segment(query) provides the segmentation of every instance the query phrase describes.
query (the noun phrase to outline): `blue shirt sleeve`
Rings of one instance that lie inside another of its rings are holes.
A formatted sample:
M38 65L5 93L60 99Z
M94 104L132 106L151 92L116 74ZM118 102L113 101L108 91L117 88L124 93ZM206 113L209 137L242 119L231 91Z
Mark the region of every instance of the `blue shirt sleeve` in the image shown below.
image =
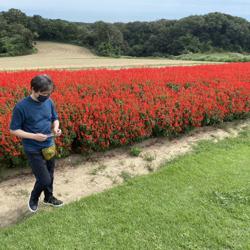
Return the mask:
M53 121L58 120L58 115L55 108L54 102L51 100L52 110L52 122L55 122Z
M12 130L22 129L22 125L24 121L24 116L20 109L16 106L15 106L12 113L12 117L10 125L9 129L10 128Z

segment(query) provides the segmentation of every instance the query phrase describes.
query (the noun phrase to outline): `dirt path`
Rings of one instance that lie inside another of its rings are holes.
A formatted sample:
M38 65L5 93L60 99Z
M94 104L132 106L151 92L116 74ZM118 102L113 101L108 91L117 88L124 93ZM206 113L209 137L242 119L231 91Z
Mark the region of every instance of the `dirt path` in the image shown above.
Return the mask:
M57 197L62 199L66 203L71 202L83 197L105 190L121 183L126 179L138 175L142 175L154 171L169 160L189 152L198 141L206 139L217 141L226 137L237 136L238 132L243 129L250 128L250 119L231 123L225 123L222 128L206 127L196 129L186 135L174 140L169 140L166 138L155 138L146 140L133 146L141 147L142 151L138 157L130 156L129 151L130 147L126 147L110 150L104 153L94 153L91 158L87 159L80 155L72 155L64 159L58 159L56 162L54 192ZM35 180L32 174L28 174L6 180L0 183L0 228L14 223L31 215L27 208L27 202ZM40 198L39 210L50 210L54 208L45 207L41 202L43 195Z
M79 46L67 44L51 42L37 42L36 46L39 51L35 54L27 55L23 56L9 57L4 57L0 58L0 70L2 71L32 69L70 69L93 68L123 68L148 66L163 66L186 65L190 65L209 64L209 62L197 61L172 60L166 59L135 58L117 58L101 57L97 56L92 53L87 49Z

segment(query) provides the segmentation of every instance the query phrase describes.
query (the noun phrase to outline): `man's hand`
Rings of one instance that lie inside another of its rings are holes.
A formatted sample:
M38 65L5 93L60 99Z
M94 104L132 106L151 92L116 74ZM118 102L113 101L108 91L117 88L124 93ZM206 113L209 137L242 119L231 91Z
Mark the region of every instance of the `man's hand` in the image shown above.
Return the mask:
M59 120L55 120L53 123L53 132L55 136L60 136L62 132L61 133L61 129L59 129Z
M53 131L55 135L56 136L60 136L62 133L61 129L60 129L56 127L53 129Z
M33 139L39 141L45 141L47 139L47 135L41 133L37 133L33 135Z

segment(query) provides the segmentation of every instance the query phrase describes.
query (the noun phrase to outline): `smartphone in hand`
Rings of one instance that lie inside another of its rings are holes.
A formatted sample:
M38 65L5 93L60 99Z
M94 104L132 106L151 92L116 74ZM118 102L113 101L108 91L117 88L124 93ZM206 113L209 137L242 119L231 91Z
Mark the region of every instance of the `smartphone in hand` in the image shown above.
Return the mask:
M49 133L51 134L47 134L48 139L49 138L51 137L55 137L57 136L53 133Z

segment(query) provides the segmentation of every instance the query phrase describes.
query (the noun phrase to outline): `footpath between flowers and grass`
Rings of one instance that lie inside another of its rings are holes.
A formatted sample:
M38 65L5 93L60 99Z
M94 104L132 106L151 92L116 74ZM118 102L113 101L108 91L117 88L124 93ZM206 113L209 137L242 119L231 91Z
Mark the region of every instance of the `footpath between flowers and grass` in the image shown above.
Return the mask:
M75 165L69 163L75 160L82 161L82 157L68 158L64 160L65 167L57 167L55 185L57 195L61 196L68 204L59 209L47 208L40 205L38 213L32 216L25 212L21 213L24 217L18 224L1 230L0 234L1 248L6 249L56 249L60 248L67 249L171 249L194 248L203 249L207 248L216 249L247 249L250 243L249 237L250 195L249 186L250 168L250 120L245 120L232 123L227 123L220 127L206 127L195 130L186 135L171 141L165 138L158 138L150 139L135 145L142 150L138 156L131 156L129 148L117 149L101 154L96 153L93 158ZM5 197L5 204L12 200L5 216L15 213L14 208L19 206L19 212L26 207L27 192L32 187L33 179L31 175L27 175L4 181L0 185L1 192ZM110 188L115 187L99 194L89 195ZM1 213L1 222L5 218ZM188 152L185 156L179 156Z

